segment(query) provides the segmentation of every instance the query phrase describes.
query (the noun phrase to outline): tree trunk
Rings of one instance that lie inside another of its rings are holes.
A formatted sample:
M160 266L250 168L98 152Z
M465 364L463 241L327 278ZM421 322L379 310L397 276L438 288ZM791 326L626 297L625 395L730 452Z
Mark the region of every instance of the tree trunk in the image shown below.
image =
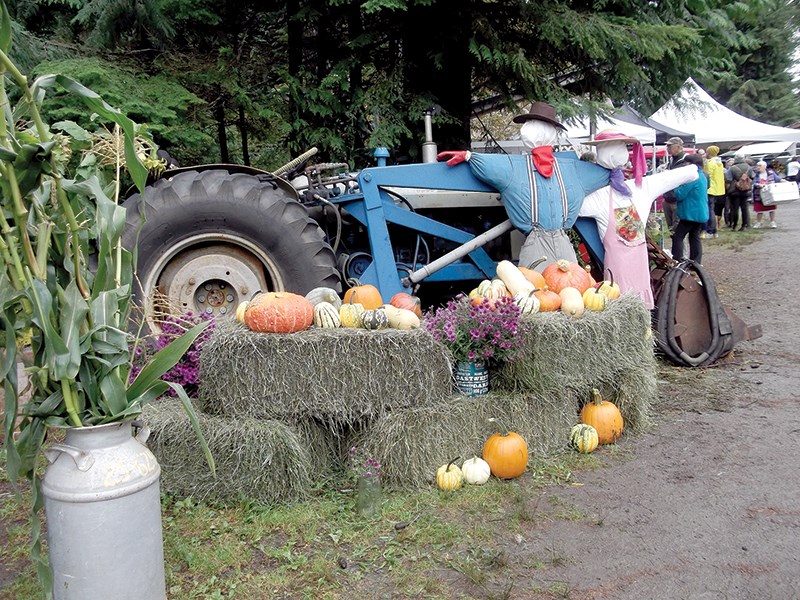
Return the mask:
M218 138L218 142L220 149L220 161L223 163L228 163L230 162L227 138L225 115L225 105L223 99L218 97L215 107L215 115L217 122Z
M404 31L404 49L408 55L407 74L407 88L411 96L423 97L430 94L433 101L440 105L445 113L459 121L455 124L437 126L434 136L441 149L469 149L470 133L469 125L471 106L471 81L472 63L468 46L471 33L471 13L464 9L464 5L454 0L444 0L429 6L415 6L408 11Z
M242 159L244 165L250 166L250 160L248 144L248 132L244 109L240 104L238 111L238 125L241 137Z

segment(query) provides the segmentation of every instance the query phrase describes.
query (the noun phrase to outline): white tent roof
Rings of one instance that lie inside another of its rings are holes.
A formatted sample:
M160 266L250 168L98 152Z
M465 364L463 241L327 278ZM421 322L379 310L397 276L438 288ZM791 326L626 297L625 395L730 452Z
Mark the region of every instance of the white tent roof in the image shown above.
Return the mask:
M654 120L669 126L695 134L695 144L780 141L800 141L800 130L775 126L759 122L745 117L716 102L710 95L690 77L679 92L650 117Z
M598 117L596 121L596 133L607 129L614 128L632 137L636 138L643 144L655 144L656 130L652 128L614 119L611 117ZM589 120L587 117L576 121L575 124L567 126L567 130L561 134L567 138L574 144L579 144L591 139Z
M795 142L785 141L780 142L767 142L751 144L746 145L736 150L735 155L739 156L776 154L780 154L791 149L793 152Z

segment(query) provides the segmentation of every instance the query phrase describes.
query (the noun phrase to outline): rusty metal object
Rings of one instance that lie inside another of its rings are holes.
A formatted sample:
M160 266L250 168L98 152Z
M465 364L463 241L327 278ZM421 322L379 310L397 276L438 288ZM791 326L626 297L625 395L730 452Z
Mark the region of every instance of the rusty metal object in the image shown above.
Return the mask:
M730 308L723 305L717 295L714 283L698 264L691 261L683 261L679 263L670 257L648 237L648 253L651 263L651 285L656 303L654 314L654 327L659 346L667 357L677 364L684 366L707 366L730 352L737 343L759 337L763 334L760 325L749 326L736 316Z

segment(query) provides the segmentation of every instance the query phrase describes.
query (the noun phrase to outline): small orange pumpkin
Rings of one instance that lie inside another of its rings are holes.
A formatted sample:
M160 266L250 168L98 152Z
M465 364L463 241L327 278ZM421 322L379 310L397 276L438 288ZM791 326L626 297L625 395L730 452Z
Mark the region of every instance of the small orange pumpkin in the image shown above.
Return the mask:
M261 292L249 301L244 312L244 323L252 331L263 333L293 333L307 329L313 322L314 309L312 303L301 295L288 292Z
M421 302L420 298L405 292L399 292L392 297L389 304L397 308L409 310L419 317L423 316L422 315Z
M624 426L622 415L616 405L611 402L603 400L600 393L596 388L592 390L593 399L583 407L580 414L581 422L587 425L590 425L597 430L599 444L609 444L614 442L622 435Z
M551 312L559 310L561 306L561 295L546 288L545 289L541 289L535 292L536 297L540 300L540 304L539 312Z
M518 267L525 277L529 281L533 284L535 288L543 289L546 285L543 275L538 271L535 270L536 265L537 266L547 258L543 257L528 266L522 266Z
M379 291L376 287L370 284L362 284L356 280L351 280L355 285L347 290L344 295L344 303L355 303L363 305L365 310L373 310L377 309L384 304L383 300Z
M528 449L525 440L517 433L509 431L504 433L494 433L485 443L482 450L482 458L489 464L491 472L494 476L504 479L511 479L520 476L526 469L528 462ZM495 418L489 421L496 422Z
M564 287L575 287L581 294L592 285L593 278L585 269L576 263L562 259L560 259L555 262L547 266L542 273L548 288L558 294Z

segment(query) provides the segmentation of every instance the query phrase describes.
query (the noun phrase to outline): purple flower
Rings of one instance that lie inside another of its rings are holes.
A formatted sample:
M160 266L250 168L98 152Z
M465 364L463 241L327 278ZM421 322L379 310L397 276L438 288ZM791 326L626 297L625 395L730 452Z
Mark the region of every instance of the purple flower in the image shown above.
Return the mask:
M482 359L496 362L513 359L518 352L523 340L518 335L520 310L510 297L504 297L492 302L480 302L473 305L471 299L461 295L447 303L426 313L423 323L434 339L444 344L456 360L469 360Z

